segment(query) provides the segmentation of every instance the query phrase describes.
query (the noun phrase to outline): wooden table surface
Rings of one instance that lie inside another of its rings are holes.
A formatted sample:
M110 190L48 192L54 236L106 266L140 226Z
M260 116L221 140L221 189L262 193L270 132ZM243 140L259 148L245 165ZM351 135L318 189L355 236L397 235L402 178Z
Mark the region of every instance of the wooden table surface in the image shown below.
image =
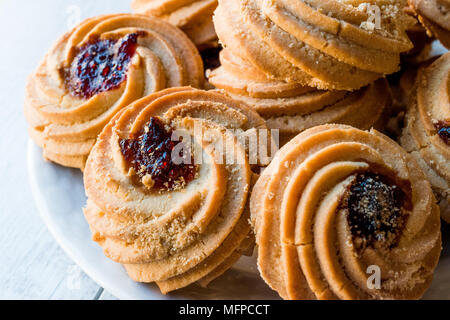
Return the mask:
M23 113L24 88L27 77L37 65L47 50L58 37L82 19L98 14L118 12L131 12L129 0L0 0L0 122L0 254L0 299L116 299L92 280L62 251L41 220L34 204L29 186L26 162L27 128Z

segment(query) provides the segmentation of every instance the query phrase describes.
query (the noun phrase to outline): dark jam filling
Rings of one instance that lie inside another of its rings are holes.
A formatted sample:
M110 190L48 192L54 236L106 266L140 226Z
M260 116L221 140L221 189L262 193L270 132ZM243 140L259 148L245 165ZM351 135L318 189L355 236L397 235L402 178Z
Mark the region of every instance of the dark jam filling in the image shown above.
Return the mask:
M435 124L435 125L437 132L437 133L442 140L448 145L450 145L450 122L448 121L440 121Z
M384 246L389 247L393 246L397 243L399 235L405 223L407 215L405 210L408 206L405 192L386 177L381 175L369 173L362 173L357 175L354 181L350 186L346 197L341 204L341 208L348 210L347 219L354 239L355 245L359 248Z
M222 49L222 47L218 46L220 47L214 47L203 50L202 50L200 54L202 58L205 70L212 70L217 68L221 65L219 57L219 54Z
M139 133L137 137L132 137L129 139L120 139L120 145L121 151L128 164L133 168L135 172L141 179L150 176L152 181L152 188L157 189L179 189L183 187L195 177L196 173L196 166L192 164L193 162L191 157L190 164L181 163L176 165L172 160L172 151L178 143L183 142L172 141L172 131L166 127L162 121L153 116L145 126L143 131ZM181 148L179 156L184 158L183 151L186 148Z
M96 39L79 48L75 57L69 68L63 70L64 77L68 88L72 95L84 98L90 98L96 94L117 88L125 80L130 61L136 51L137 43L138 33L131 33L119 39Z

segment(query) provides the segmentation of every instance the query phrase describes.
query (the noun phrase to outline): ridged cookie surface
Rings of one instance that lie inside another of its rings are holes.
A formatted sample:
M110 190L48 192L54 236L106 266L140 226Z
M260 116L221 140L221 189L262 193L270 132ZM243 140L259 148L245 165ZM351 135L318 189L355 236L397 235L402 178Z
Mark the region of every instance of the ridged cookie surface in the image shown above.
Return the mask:
M405 126L400 141L403 147L414 156L425 172L432 185L440 204L442 218L450 224L450 53L447 53L430 65L420 69L408 101L409 103Z
M132 5L133 10L138 13L161 18L182 29L194 43L198 46L200 50L209 47L217 45L217 37L212 20L213 13L217 5L217 0L133 0Z
M244 102L260 114L266 121L269 129L278 129L281 145L288 141L296 135L304 130L314 126L329 123L338 123L347 124L362 129L369 129L373 127L382 128L391 102L391 94L386 79L380 79L369 85L353 92L338 90L322 90L292 82L276 81L265 78L265 74L259 74L257 69L253 68L250 64L235 56L226 49L221 52L221 60L222 66L210 72L208 79L211 84L223 90L233 99Z
M436 37L447 49L450 49L450 0L408 0L409 5L421 23L426 29L430 36Z
M265 128L264 120L248 107L216 92L210 92L184 87L167 89L139 100L115 116L103 130L88 159L84 176L84 182L88 199L84 212L93 234L93 238L103 249L106 256L124 265L130 277L138 282L156 282L163 293L181 288L197 281L204 285L227 270L253 242L249 220L248 200L252 185L252 173L246 146L237 136L242 133ZM182 141L174 142L174 135L180 135ZM231 153L233 147L233 159L227 158ZM228 153L223 153L223 145Z
M410 50L412 46L405 31L414 20L403 12L404 1L371 1L375 9L362 1L344 2L340 1L292 0L221 0L214 16L216 31L223 45L234 54L249 62L272 79L295 82L324 89L352 90L360 88L387 74L397 71L399 67L400 53Z
M88 155L97 136L109 120L119 111L132 102L148 94L165 88L188 85L200 88L203 84L203 65L197 49L181 30L160 19L147 17L142 15L119 14L117 15L105 15L87 19L60 38L46 55L34 73L29 77L26 89L25 114L29 124L30 135L43 150L44 157L61 165L83 169Z
M411 299L421 297L430 284L441 250L441 240L439 211L428 180L414 159L392 140L374 130L364 131L344 125L324 125L311 128L301 133L280 149L271 163L264 171L254 187L250 202L251 216L258 246L258 266L263 279L285 299Z

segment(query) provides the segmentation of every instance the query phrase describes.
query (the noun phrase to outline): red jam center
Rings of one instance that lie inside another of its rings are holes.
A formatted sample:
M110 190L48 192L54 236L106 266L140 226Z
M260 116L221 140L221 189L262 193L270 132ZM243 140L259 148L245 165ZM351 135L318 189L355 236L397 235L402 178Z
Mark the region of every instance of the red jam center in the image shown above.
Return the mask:
M138 33L133 33L119 39L100 39L90 42L79 48L77 54L69 68L63 71L67 87L73 95L87 99L99 93L107 91L116 88L126 79L126 75L130 61L136 50Z
M167 129L162 121L156 117L152 117L138 136L120 140L121 151L125 159L141 179L149 175L153 181L152 188L161 189L178 189L183 187L189 182L194 179L196 172L196 166L192 164L175 164L172 160L172 152L176 145L183 142L172 141L172 131ZM183 148L180 148L181 152L180 156L183 157Z
M442 140L448 145L450 145L450 122L448 121L440 121L435 124L435 125L437 132L437 133Z
M347 218L353 238L359 239L363 247L370 246L374 247L378 243L383 243L388 245L393 245L397 242L399 233L405 222L406 214L404 209L407 205L407 200L405 192L386 177L381 175L369 173L358 174L349 188L347 196L341 204L341 208L345 208L349 211Z

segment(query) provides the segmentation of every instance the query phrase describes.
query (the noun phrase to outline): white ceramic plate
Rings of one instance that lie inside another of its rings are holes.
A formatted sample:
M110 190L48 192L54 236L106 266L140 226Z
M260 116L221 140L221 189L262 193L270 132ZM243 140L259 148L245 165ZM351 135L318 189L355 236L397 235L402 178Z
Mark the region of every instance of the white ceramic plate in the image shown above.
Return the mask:
M82 208L86 203L81 171L62 167L43 160L40 148L30 141L28 147L28 167L32 192L42 218L50 231L63 249L90 277L112 294L121 299L252 299L277 299L278 295L270 289L258 275L254 258L250 257L242 257L233 268L226 272L223 276L211 283L208 289L201 288L195 284L171 294L163 296L155 285L141 284L131 280L122 266L112 261L104 256L100 247L91 240L91 233L82 213ZM450 299L450 231L443 239L445 246L431 287L426 294L425 299Z
M29 140L28 147L28 165L31 188L38 209L43 220L54 237L66 253L95 281L113 295L121 299L265 299L278 299L278 295L269 288L259 276L256 268L255 259L251 257L242 257L234 267L217 280L213 281L206 290L195 284L167 295L162 295L156 285L136 283L129 278L124 268L119 264L112 261L104 256L101 247L91 240L91 232L82 212L82 208L86 202L82 178L82 173L78 170L66 168L43 160L41 149Z

